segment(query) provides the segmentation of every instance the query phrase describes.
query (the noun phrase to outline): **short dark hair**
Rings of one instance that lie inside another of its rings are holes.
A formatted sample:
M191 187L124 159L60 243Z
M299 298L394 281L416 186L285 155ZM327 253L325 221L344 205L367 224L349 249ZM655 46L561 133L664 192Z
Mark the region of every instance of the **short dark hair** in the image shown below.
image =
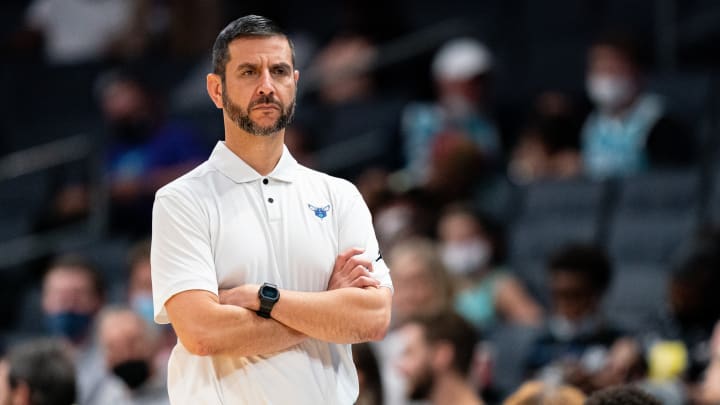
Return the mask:
M601 294L605 292L610 283L612 276L612 270L609 258L604 251L592 244L569 244L559 250L550 257L548 268L548 272L551 274L558 272L567 272L575 274L585 278L597 292Z
M636 387L625 385L623 386L611 387L595 392L586 400L585 405L661 405L661 402L652 396Z
M622 55L623 57L637 68L643 71L650 64L649 55L645 52L639 37L628 31L623 29L616 29L607 31L598 36L592 44L592 48L603 46L611 48Z
M40 339L21 344L11 349L6 356L9 366L9 383L12 388L16 388L21 383L27 384L30 392L30 405L70 405L76 402L76 388L75 367L67 347L57 340L53 339Z
M416 323L420 325L423 330L425 338L430 344L445 342L450 343L454 349L454 356L452 364L453 368L464 376L469 372L474 356L476 345L480 338L479 334L471 324L459 315L453 311L448 310L444 310L428 316L420 316L411 319L408 324Z
M93 290L97 295L98 298L103 299L105 295L105 284L101 274L100 273L95 264L84 256L79 254L66 254L58 257L52 261L45 275L46 278L48 274L56 269L61 268L69 269L83 273L89 278L93 286Z
M224 78L227 64L229 60L229 44L237 38L282 36L286 38L290 47L292 55L292 64L295 65L295 57L294 44L280 28L277 24L268 18L256 15L249 15L239 18L228 24L218 35L213 45L212 54L213 73L214 73Z

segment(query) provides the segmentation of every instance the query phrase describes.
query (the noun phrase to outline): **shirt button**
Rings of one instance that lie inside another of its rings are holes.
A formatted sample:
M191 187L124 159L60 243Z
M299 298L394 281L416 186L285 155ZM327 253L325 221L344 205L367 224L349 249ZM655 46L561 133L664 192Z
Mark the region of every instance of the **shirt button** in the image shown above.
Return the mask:
M266 178L262 180L263 184L267 185L269 182L270 181Z
M268 202L271 203L275 202L274 201L274 199L272 198L268 198Z

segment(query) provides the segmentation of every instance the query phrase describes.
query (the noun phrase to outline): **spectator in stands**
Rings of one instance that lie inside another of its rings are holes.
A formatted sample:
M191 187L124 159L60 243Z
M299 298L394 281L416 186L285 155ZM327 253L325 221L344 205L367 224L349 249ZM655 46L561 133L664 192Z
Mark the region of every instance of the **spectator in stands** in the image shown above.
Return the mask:
M355 405L383 405L383 390L381 377L377 359L370 344L366 342L352 345L353 359L357 369L359 384L359 395Z
M479 339L474 328L458 315L452 312L440 312L432 316L415 318L409 321L400 329L405 338L407 345L398 363L398 367L408 380L407 393L411 400L427 400L432 404L450 404L467 405L483 403L474 387L469 382L471 369L475 355L475 347Z
M97 391L97 396L93 398L91 404L146 405L158 405L169 404L169 399L165 382L166 376L155 368L153 359L158 346L158 337L157 330L153 329L137 314L129 308L108 308L101 313L98 325L98 340L104 355L107 371L105 379Z
M597 391L590 396L584 404L588 405L659 405L662 403L647 393L635 387L625 385L623 386L613 387Z
M84 404L102 377L103 364L101 355L92 335L94 320L104 301L105 289L99 273L87 260L79 256L63 256L53 262L44 276L42 288L42 307L48 332L65 339L73 346L77 373L78 391L78 401Z
M53 64L72 64L102 60L110 54L114 44L131 29L133 17L140 2L135 0L108 0L97 2L90 2L83 0L33 0L26 13L26 24L28 32L23 34L24 40L18 42L18 46L34 47L34 44L43 43L47 62Z
M623 34L610 34L593 44L589 51L586 82L588 95L596 108L585 122L582 132L582 154L585 171L590 175L596 177L619 176L640 172L652 167L674 166L687 164L692 160L693 148L691 137L668 118L662 100L656 95L646 92L643 87L642 66L639 45L631 38Z
M489 84L493 63L491 54L485 45L472 38L456 38L443 45L436 54L432 64L432 71L437 94L436 100L431 103L413 103L407 106L402 115L401 132L409 177L416 183L429 185L433 188L442 188L454 185L452 192L460 192L464 185L463 178L472 181L482 169L493 166L499 160L501 152L500 137L495 124L489 116Z
M392 248L386 256L387 261L393 269L393 280L394 290L391 329L383 340L375 344L382 373L385 404L404 404L405 378L394 365L407 344L404 334L400 333L400 327L412 317L427 316L449 309L452 304L452 286L433 242L427 239L414 237L400 242Z
M153 329L157 335L158 342L153 362L156 369L164 372L167 368L169 356L178 339L171 325L160 325L155 323L152 293L150 262L150 240L142 240L130 248L129 255L130 274L128 285L128 302L132 310L144 319L149 328Z
M49 339L29 341L12 348L0 362L0 404L5 405L72 405L76 403L76 390L75 367L68 349L62 342Z
M502 403L505 405L584 405L586 397L584 393L577 388L567 385L560 385L538 381L527 381Z
M542 309L529 295L519 281L502 268L505 257L505 242L501 226L488 218L477 215L467 206L455 205L446 209L440 218L437 231L442 261L453 279L456 289L455 309L479 330L489 330L499 319L529 325L539 325L542 315Z
M107 163L106 173L110 195L110 226L113 231L127 233L132 236L144 236L150 232L151 214L155 191L161 186L183 174L203 159L206 152L199 135L185 124L165 118L161 103L149 86L138 77L128 72L111 72L100 78L97 87L103 114L111 133L106 159ZM86 187L80 183L66 187L60 192L50 222L63 222L69 218L81 217L88 212L91 197Z
M563 179L577 176L582 170L582 164L580 156L580 131L582 124L582 117L578 113L574 103L567 95L558 92L550 91L541 94L536 100L534 109L528 122L522 131L512 152L508 166L508 174L515 183L524 184L543 179Z
M668 304L657 321L643 337L651 381L642 387L659 398L666 393L674 393L676 397L683 397L686 393L682 386L686 385L690 388L689 394L700 400L706 394L712 396L712 390L708 390L707 373L713 370L717 345L717 331L714 342L712 337L720 316L720 297L717 293L720 288L720 274L717 270L720 266L720 233L713 231L700 234L685 258L678 262L670 277L667 300ZM663 398L663 403L671 403ZM663 388L656 392L655 388Z
M603 251L591 245L578 245L565 246L551 257L548 267L548 288L550 292L551 312L544 329L532 346L527 363L527 372L536 373L544 378L556 378L589 392L609 385L621 383L635 375L639 357L639 351L634 340L624 337L622 332L608 323L601 311L601 303L612 276L611 264Z

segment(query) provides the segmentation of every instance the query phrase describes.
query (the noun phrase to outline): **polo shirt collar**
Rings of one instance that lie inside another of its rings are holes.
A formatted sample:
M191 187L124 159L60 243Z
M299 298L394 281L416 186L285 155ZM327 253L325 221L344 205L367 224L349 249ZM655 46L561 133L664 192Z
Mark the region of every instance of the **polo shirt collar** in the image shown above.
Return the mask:
M230 150L223 141L219 141L212 152L209 161L222 173L237 183L244 183L258 180L265 177L285 182L292 182L299 164L294 159L285 145L283 145L283 151L280 159L278 163L271 173L266 176L262 176L244 161Z

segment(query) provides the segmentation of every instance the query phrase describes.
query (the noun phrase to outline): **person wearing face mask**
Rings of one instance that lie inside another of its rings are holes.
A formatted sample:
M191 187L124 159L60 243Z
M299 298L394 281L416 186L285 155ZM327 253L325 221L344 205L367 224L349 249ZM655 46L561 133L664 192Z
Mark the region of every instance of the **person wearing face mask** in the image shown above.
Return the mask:
M466 177L474 179L478 171L494 165L500 159L501 147L499 132L489 113L489 98L491 74L493 66L492 55L486 46L474 38L456 38L449 41L438 50L432 63L432 73L437 98L431 103L410 103L403 111L401 125L408 177L421 186L442 187L456 186L458 190L444 190L455 191L464 189L458 183ZM454 182L446 182L447 178L453 178Z
M539 324L542 316L542 309L526 291L520 282L503 269L504 252L502 231L499 225L487 218L477 215L469 208L462 205L452 205L445 210L438 222L438 232L441 258L456 286L455 309L478 329L483 330L490 328L500 319L509 322L535 326Z
M611 33L594 43L588 52L588 68L586 78L586 87L588 95L595 108L584 124L581 135L583 163L586 173L594 177L624 176L656 167L670 167L686 165L692 161L694 147L687 132L666 115L663 100L657 95L646 92L643 87L640 48L632 38L623 33Z
M107 185L109 196L109 227L112 232L135 237L149 235L154 194L160 187L188 171L206 156L207 145L202 144L203 136L188 123L167 117L163 110L162 99L150 85L137 74L127 71L111 71L99 76L95 88L107 135L104 153L104 185ZM90 212L92 197L85 175L68 175L53 199L53 205L46 210L36 227L40 229L50 228L84 218Z
M621 330L608 322L601 311L601 303L612 277L611 264L605 253L594 245L571 244L562 248L551 256L547 269L551 311L545 322L544 328L532 345L526 363L526 373L543 378L553 377L589 392L609 385L622 383L633 374L639 355L636 343Z
M97 394L88 404L145 405L163 405L170 404L165 383L166 375L155 367L153 359L158 343L158 331L145 322L143 318L130 308L115 307L106 309L99 315L98 330L98 340L104 356L107 373L102 385Z
M95 318L104 303L105 289L99 273L85 258L75 255L66 255L58 258L50 265L44 276L42 284L42 308L46 327L48 334L61 338L70 343L75 358L78 388L78 402L83 404L97 386L103 369L102 359L92 333Z

